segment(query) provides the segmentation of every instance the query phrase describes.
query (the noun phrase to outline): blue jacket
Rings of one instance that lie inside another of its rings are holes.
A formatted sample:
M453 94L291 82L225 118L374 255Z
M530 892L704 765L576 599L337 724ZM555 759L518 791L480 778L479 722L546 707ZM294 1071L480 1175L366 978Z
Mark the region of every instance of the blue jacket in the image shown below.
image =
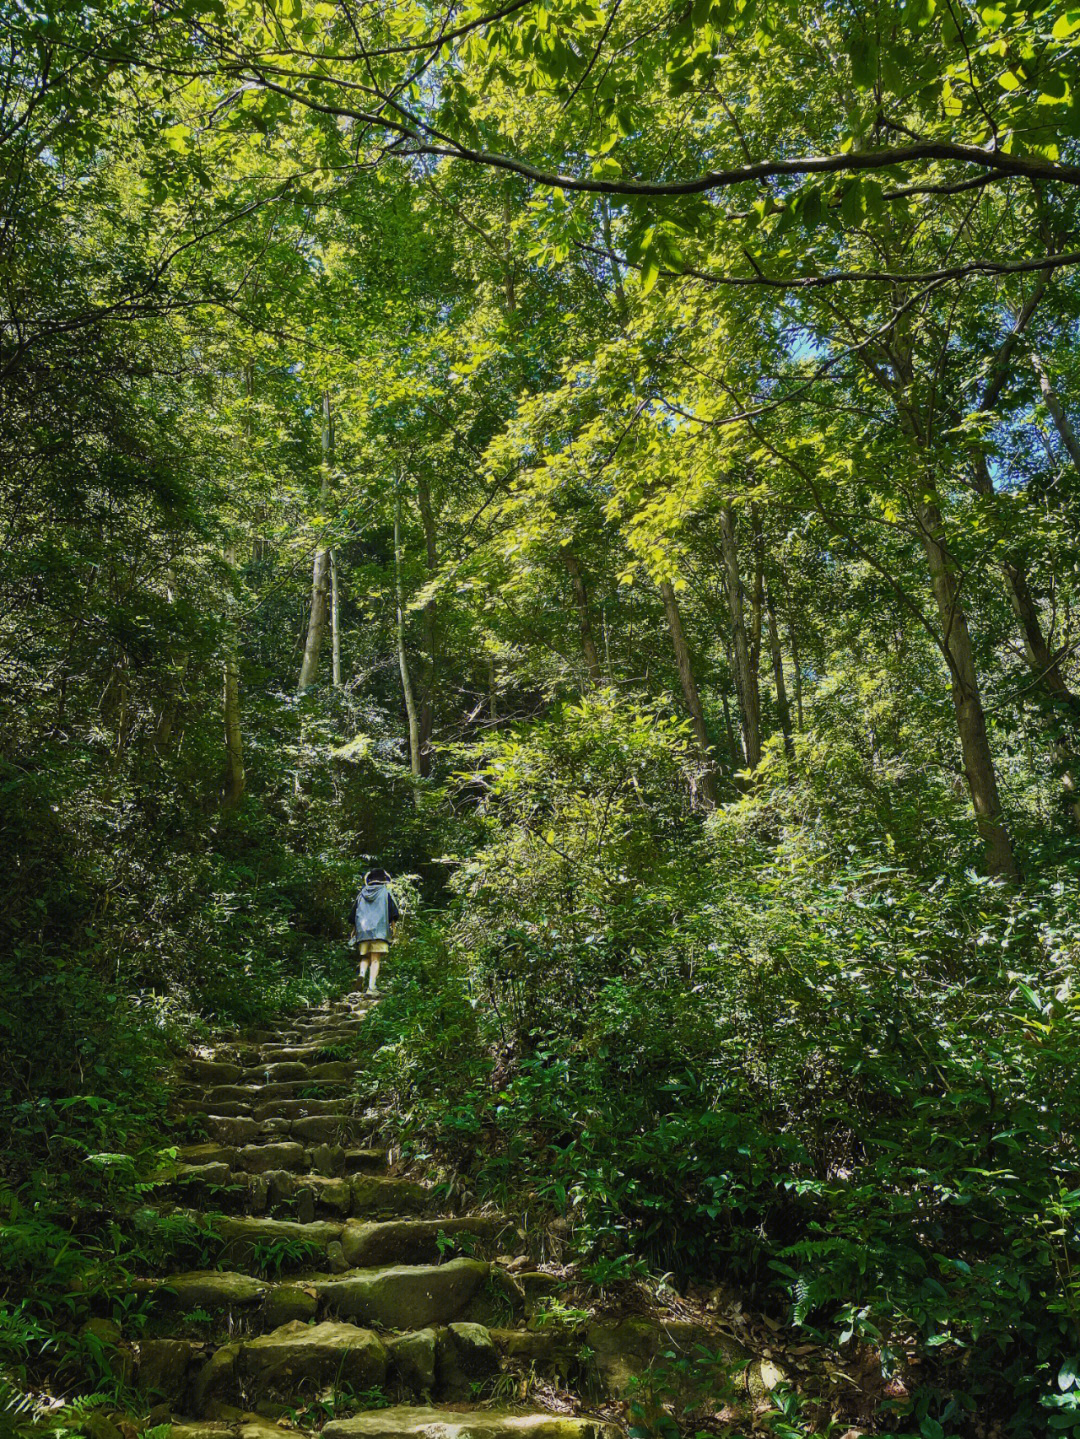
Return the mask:
M398 906L385 883L367 883L358 894L354 909L354 923L358 941L375 940L390 941L390 925L399 919L400 911Z

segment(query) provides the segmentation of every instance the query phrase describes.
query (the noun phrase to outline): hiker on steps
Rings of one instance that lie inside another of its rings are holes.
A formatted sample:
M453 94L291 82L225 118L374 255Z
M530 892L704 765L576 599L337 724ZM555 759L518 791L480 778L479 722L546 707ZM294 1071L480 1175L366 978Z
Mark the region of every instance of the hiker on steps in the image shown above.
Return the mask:
M359 982L362 990L367 979L369 995L376 995L381 959L388 951L394 926L400 917L400 909L389 887L391 876L382 868L374 868L365 875L364 886L357 895L353 915L354 940L360 957Z

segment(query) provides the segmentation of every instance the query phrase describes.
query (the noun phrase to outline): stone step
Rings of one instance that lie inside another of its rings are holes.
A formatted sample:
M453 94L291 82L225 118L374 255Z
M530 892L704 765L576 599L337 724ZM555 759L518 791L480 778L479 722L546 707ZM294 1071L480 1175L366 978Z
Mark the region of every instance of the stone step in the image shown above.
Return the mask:
M277 1170L254 1174L232 1171L226 1163L180 1166L167 1185L179 1204L233 1214L246 1214L295 1219L303 1224L321 1216L334 1218L417 1215L434 1210L433 1191L412 1181L388 1177L375 1173L356 1172L338 1176ZM374 1166L379 1161L380 1151L365 1151Z
M439 1265L405 1265L360 1269L337 1276L310 1280L310 1287L315 1290L321 1311L360 1324L372 1324L394 1330L413 1330L446 1323L462 1314L489 1276L490 1264L470 1258L458 1258Z
M436 1408L400 1406L357 1414L351 1418L331 1420L322 1430L322 1439L617 1439L621 1432L617 1425L593 1418L571 1416L540 1411L526 1412L508 1409L441 1410ZM204 1436L178 1435L174 1428L173 1439L204 1439Z
M271 1267L275 1273L325 1267L342 1271L349 1267L342 1248L343 1222L316 1220L308 1223L250 1216L203 1215L198 1217L218 1242L218 1264L243 1270ZM207 1248L211 1248L211 1239L207 1237Z
M262 1084L216 1084L206 1088L191 1086L179 1086L175 1092L177 1100L193 1099L211 1106L219 1102L233 1102L263 1104L279 1099L328 1097L347 1092L352 1081L324 1081L316 1083L304 1081L291 1081ZM318 1094L308 1094L313 1089Z
M336 1274L301 1274L289 1280L262 1278L237 1271L199 1270L132 1282L131 1292L154 1296L155 1309L175 1328L175 1317L198 1311L225 1322L231 1332L260 1333L294 1320L339 1319L389 1330L408 1330L449 1323L463 1315L475 1299L489 1305L484 1288L492 1268L487 1262L460 1257L440 1265L378 1266Z
M170 1404L179 1402L196 1413L224 1418L238 1401L255 1401L264 1416L275 1413L274 1398L284 1402L278 1411L285 1415L297 1407L297 1400L313 1397L331 1383L340 1409L349 1407L349 1389L361 1391L350 1406L363 1412L363 1390L384 1386L407 1394L429 1396L434 1393L451 1400L471 1397L472 1386L498 1375L503 1363L490 1331L481 1325L461 1321L391 1336L342 1320L325 1320L315 1324L293 1319L262 1336L241 1335L208 1354L204 1346L189 1340L145 1340L138 1346L136 1386L145 1394L164 1397Z
M518 1237L506 1215L490 1214L427 1219L399 1219L384 1221L350 1221L345 1227L342 1243L347 1262L354 1267L380 1265L436 1263L448 1253L459 1252L470 1255L477 1251L491 1252L492 1248L505 1237L516 1243Z
M357 1415L348 1419L331 1421L321 1432L326 1439L619 1439L620 1427L597 1419L556 1414L541 1410L479 1409L441 1410L429 1407L398 1406ZM200 1420L173 1418L170 1439L282 1439L283 1433L306 1439L310 1431L295 1428L285 1431L267 1418L248 1413L231 1420Z
M188 1390L191 1409L201 1415L217 1406L245 1400L275 1398L295 1406L298 1399L315 1396L328 1385L362 1391L384 1385L390 1363L387 1347L377 1334L352 1324L332 1321L311 1325L295 1319L266 1335L234 1342L217 1349L191 1380Z
M300 1043L278 1044L270 1044L258 1046L257 1055L258 1060L270 1063L296 1062L305 1063L318 1060L323 1057L333 1059L340 1056L326 1054L327 1050L338 1049L337 1045L314 1041Z
M379 1174L386 1168L386 1151L375 1147L348 1147L323 1143L302 1148L302 1158L297 1161L295 1145L284 1152L292 1162L278 1164L277 1159L281 1152L280 1143L246 1146L233 1146L214 1141L205 1141L178 1148L179 1168L161 1172L160 1181L165 1184L180 1179L217 1185L243 1181L241 1175L266 1173L280 1168L296 1173L308 1171L317 1176L330 1177ZM223 1173L222 1165L229 1171L232 1180Z
M364 1139L371 1133L372 1121L364 1116L335 1113L317 1115L279 1116L268 1113L261 1119L254 1116L224 1116L217 1114L207 1114L201 1126L210 1137L220 1143L233 1146L257 1144L271 1139L275 1142L287 1138L296 1140L306 1145L319 1144L340 1144Z
M311 1167L311 1151L301 1142L291 1139L281 1139L274 1142L249 1144L228 1145L215 1141L180 1147L177 1154L181 1164L198 1167L227 1165L231 1171L242 1171L248 1174L258 1174L273 1170L303 1171Z
M250 1215L238 1215L175 1207L166 1212L171 1221L187 1221L198 1230L202 1251L221 1268L261 1274L270 1265L274 1273L306 1271L341 1273L349 1269L381 1266L437 1264L449 1254L471 1257L478 1252L491 1252L501 1240L512 1236L512 1227L503 1215L472 1215L425 1219L317 1219L309 1222Z
M248 1345L267 1352L306 1329L317 1341L310 1352L318 1372L323 1362L322 1339L334 1324L376 1331L384 1343L396 1391L451 1400L471 1398L474 1384L504 1371L579 1387L612 1398L622 1398L660 1353L670 1350L687 1358L702 1349L721 1352L727 1362L743 1371L753 1355L721 1332L687 1321L632 1316L621 1320L592 1320L575 1329L490 1328L492 1304L484 1266L471 1261L454 1261L446 1266L362 1271L334 1278L318 1276L292 1283L259 1282L242 1275L207 1272L176 1276L171 1294L161 1293L133 1350L135 1387L151 1397L206 1413L236 1376L236 1354ZM199 1334L157 1336L154 1324L164 1316L176 1327L198 1328ZM760 1365L751 1364L745 1380L748 1393L761 1388ZM311 1374L302 1369L292 1373L300 1393ZM206 1320L217 1320L210 1332Z
M336 1083L348 1083L351 1079L355 1070L343 1061L311 1062L285 1061L253 1066L237 1071L234 1079L245 1084L261 1084L291 1082L303 1084ZM234 1082L231 1078L220 1082Z

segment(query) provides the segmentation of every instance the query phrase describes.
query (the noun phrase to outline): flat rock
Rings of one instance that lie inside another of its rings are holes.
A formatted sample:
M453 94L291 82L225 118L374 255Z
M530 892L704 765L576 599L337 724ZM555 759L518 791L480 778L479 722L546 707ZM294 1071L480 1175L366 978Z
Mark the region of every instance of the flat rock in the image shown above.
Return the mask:
M269 1202L272 1206L292 1202L302 1190L308 1190L312 1195L316 1205L329 1209L344 1218L350 1213L353 1201L353 1191L348 1181L342 1178L334 1178L316 1174L297 1174L285 1171L277 1171L267 1175L270 1181Z
M340 1240L342 1225L328 1221L317 1221L306 1225L292 1221L240 1216L235 1217L221 1216L214 1219L213 1226L236 1263L247 1258L253 1248L286 1242L303 1246L303 1250L297 1249L295 1259L290 1259L291 1267L311 1263L320 1250L325 1254L330 1244Z
M317 1296L299 1285L277 1284L267 1293L262 1310L263 1321L271 1330L295 1320L309 1321L315 1317L318 1306Z
M309 1071L316 1081L322 1083L326 1082L347 1083L352 1079L354 1071L347 1063L339 1061L331 1061L313 1065Z
M397 1263L436 1263L441 1257L439 1235L473 1234L483 1238L493 1235L507 1224L502 1216L467 1216L459 1218L435 1219L404 1219L381 1222L375 1221L350 1221L343 1230L341 1242L350 1266L357 1267Z
M182 1311L199 1308L210 1310L255 1304L262 1300L270 1287L267 1282L241 1273L222 1271L191 1271L170 1276L166 1279L154 1282L154 1292L163 1294Z
M263 1062L274 1063L293 1061L303 1062L313 1059L322 1053L326 1046L318 1042L270 1046L268 1045L261 1046L260 1058Z
M207 1084L233 1084L241 1078L243 1071L239 1064L225 1061L192 1059L187 1062L187 1072L194 1079Z
M271 1170L298 1170L304 1166L306 1157L303 1145L290 1141L260 1145L247 1145L239 1150L237 1154L238 1166L249 1173L262 1173Z
M260 1064L242 1072L243 1079L248 1082L258 1083L264 1080L271 1083L279 1083L285 1081L314 1082L314 1069L303 1063L291 1061L276 1063Z
M359 1126L355 1117L338 1114L322 1114L292 1119L289 1130L294 1136L311 1144L331 1143L337 1140L341 1135L350 1133Z
M542 1411L530 1413L490 1409L463 1412L411 1406L400 1406L359 1414L347 1419L330 1421L322 1431L322 1439L616 1439L620 1432L617 1426L594 1419L557 1415Z
M206 1142L197 1144L179 1147L178 1157L182 1164L201 1167L212 1164L226 1164L230 1169L237 1164L237 1149L215 1142Z
M261 1104L254 1110L254 1117L261 1120L276 1117L294 1120L313 1116L338 1115L345 1117L351 1113L350 1101L344 1097L329 1099L280 1099L271 1103Z
M411 1180L359 1174L351 1179L352 1199L352 1212L357 1215L380 1213L413 1215L421 1213L430 1206L432 1197L430 1191L421 1184Z
M382 1325L390 1329L414 1330L448 1322L460 1314L488 1275L489 1266L481 1260L457 1259L442 1265L404 1265L345 1274L339 1278L311 1282L328 1312L362 1323Z
M252 1117L243 1116L235 1117L209 1113L206 1120L206 1128L216 1140L225 1145L235 1146L249 1143L259 1136L262 1127L261 1123Z
M327 1322L312 1326L298 1320L286 1324L269 1334L242 1344L237 1369L244 1391L275 1392L292 1396L297 1389L316 1390L327 1384L365 1389L381 1384L385 1378L388 1364L387 1351L381 1340L369 1330L345 1323Z

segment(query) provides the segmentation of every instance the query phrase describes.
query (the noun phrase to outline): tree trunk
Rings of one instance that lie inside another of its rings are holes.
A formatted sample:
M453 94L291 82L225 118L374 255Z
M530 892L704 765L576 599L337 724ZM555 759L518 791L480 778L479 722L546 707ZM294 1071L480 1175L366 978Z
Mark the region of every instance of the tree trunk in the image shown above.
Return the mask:
M227 811L235 807L245 790L246 780L243 759L240 706L238 638L236 616L237 602L232 587L232 572L235 566L235 551L231 546L225 555L230 571L229 589L227 595L226 643L223 670L223 717L226 758L222 795L222 807Z
M971 639L952 559L944 540L943 521L935 498L924 496L916 505L920 541L926 554L942 629L943 647L950 668L952 697L958 725L964 769L979 831L984 844L988 873L1011 880L1018 879L1018 871L999 795Z
M701 702L681 621L674 589L670 581L661 581L660 589L682 689L701 757L705 767L701 776L700 789L703 806L709 809L716 808L717 797L708 736Z
M721 700L725 724L726 737L730 756L733 766L738 766L741 758L735 734L728 697L726 691L721 691Z
M339 601L339 581L337 555L332 549L329 553L330 585L330 609L332 652L332 683L335 688L340 688L341 684Z
M569 547L564 547L559 551L571 582L578 617L581 643L590 682L593 686L601 684L602 674L600 660L593 632L587 593L579 563Z
M720 511L721 540L726 572L726 586L734 649L736 690L743 730L743 745L747 766L751 770L757 767L761 758L760 703L757 668L754 663L746 623L733 509L725 504Z
M163 754L169 749L179 703L179 692L188 664L188 657L186 653L181 656L178 666L165 682L165 692L155 726L153 745L158 754ZM166 600L171 609L176 603L176 596L172 568L170 565L166 582Z
M317 676L321 650L328 622L329 594L329 551L321 543L316 548L313 565L312 593L307 633L297 689L302 693L313 684ZM320 505L325 504L329 491L330 470L332 466L334 442L329 393L323 394L322 451L322 479L320 489Z
M786 688L783 664L783 659L773 599L773 591L771 583L766 591L765 600L767 612L768 634L776 692L777 711L781 726L785 751L790 757L794 752L790 708Z
M793 687L796 706L796 722L797 732L802 733L804 728L803 694L801 665L794 621L789 612L788 623L788 636L792 659Z
M396 615L396 633L399 665L408 724L409 739L410 769L415 778L421 775L420 731L417 707L409 669L405 641L404 594L402 573L401 512L400 481L395 481L394 542Z
M1060 438L1074 465L1080 471L1080 442L1058 397L1052 386L1048 372L1038 352L1031 350L1032 363L1036 373L1044 402L1056 428Z
M764 596L764 541L759 510L756 504L751 505L751 515L753 542L754 578L751 601L750 640L750 652L752 669L755 677L760 676L760 663L763 626Z
M1080 722L1080 699L1068 687L1057 656L1052 652L1044 634L1037 603L1030 589L1022 559L1018 554L1006 552L1000 563L1011 605L1019 623L1027 664L1047 705L1073 731ZM1054 759L1059 775L1063 801L1072 823L1080 828L1080 787L1077 780L1078 760L1071 741L1059 732L1052 741ZM984 453L977 450L973 452L975 488L981 496L994 500L996 496Z
M422 614L423 633L426 658L426 674L420 709L420 736L422 773L429 774L431 766L431 745L434 722L434 705L437 665L437 607L435 599L431 597L425 605ZM436 523L427 476L422 473L418 478L418 506L424 532L427 571L429 582L434 581L438 566Z

